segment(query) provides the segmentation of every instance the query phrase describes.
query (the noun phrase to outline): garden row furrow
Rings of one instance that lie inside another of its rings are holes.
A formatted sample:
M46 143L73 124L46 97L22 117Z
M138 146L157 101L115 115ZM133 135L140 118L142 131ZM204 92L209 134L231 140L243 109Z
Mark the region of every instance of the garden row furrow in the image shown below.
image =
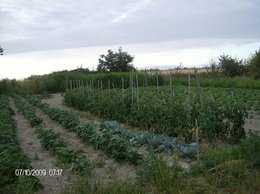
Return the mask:
M104 151L118 161L127 161L133 164L138 164L142 159L142 155L138 153L136 149L132 146L130 140L127 140L121 136L116 136L112 133L108 132L99 133L99 131L96 127L89 124L81 124L79 120L79 115L76 115L74 112L51 108L45 103L42 103L40 100L27 95L26 98L29 102L38 107L47 114L54 120L56 121L66 128L70 130L75 132L83 141L94 146L95 149L99 149Z
M4 193L31 192L35 191L42 187L38 179L34 176L22 176L22 172L21 174L20 171L27 169L28 172L32 170L31 162L29 158L21 151L20 145L16 135L16 123L12 117L14 113L10 108L8 100L6 96L0 96L0 159L0 193Z
M41 142L42 146L48 150L52 154L56 157L57 161L60 166L64 166L70 168L71 168L71 170L76 172L80 174L89 174L91 171L91 164L87 157L81 153L79 153L76 151L68 148L68 147L64 140L60 135L56 133L51 129L46 129L41 126L41 119L40 119L36 116L35 111L31 105L21 97L17 96L15 99L15 103L17 106L18 110L22 112L25 116L30 115L33 120L30 120L30 124L35 127L35 122L31 122L35 120L36 120L40 121L38 125L36 127L36 131L37 135Z
M185 155L195 155L197 151L195 143L189 144L185 144L177 140L177 138L171 137L164 135L156 135L148 132L140 131L139 132L127 129L121 124L115 121L106 121L96 126L91 125L86 123L76 127L71 127L83 140L91 144L96 148L106 151L107 149L116 159L122 160L125 155L126 159L135 163L131 158L132 157L137 159L141 158L136 154L134 154L132 147L137 149L138 153L143 154L144 148L138 148L144 144L153 147L160 152L162 151L167 152L177 151ZM50 115L56 115L55 113L60 112L63 114L70 114L70 116L65 116L72 119L66 120L65 122L71 123L75 123L79 122L79 116L75 113L73 118L73 113L70 111L61 110L53 108L49 108L49 106L45 103L40 102L40 100L27 95L27 99L34 104L39 107L44 111ZM120 149L119 155L117 155L118 151L112 151L115 149ZM121 153L125 149L126 155ZM62 123L64 121L59 119L58 122ZM119 148L117 148L117 145L123 145ZM69 124L64 123L65 127ZM53 117L54 120L58 118ZM109 148L113 148L112 150ZM109 145L105 146L102 145ZM144 151L147 152L148 150Z

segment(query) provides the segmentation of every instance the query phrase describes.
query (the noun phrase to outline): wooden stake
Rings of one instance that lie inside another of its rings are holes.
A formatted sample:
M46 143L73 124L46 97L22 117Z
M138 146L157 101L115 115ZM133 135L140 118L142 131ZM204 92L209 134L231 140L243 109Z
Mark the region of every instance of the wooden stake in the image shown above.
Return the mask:
M189 102L189 106L191 103L191 85L190 80L191 82L190 77L190 73L188 76L188 94Z
M101 95L103 101L103 91L102 80L101 82Z
M157 88L157 95L159 98L159 84L158 75L158 71L156 74Z
M172 81L172 75L170 72L170 88L171 102L171 106L173 106L173 94Z
M133 81L133 69L132 67L131 80L131 93L132 97L131 102L132 107L133 107L134 99L134 94Z
M138 75L136 72L136 95L137 99L138 111L139 109L139 97L138 84Z
M200 157L199 159L199 129L197 120L195 121L196 123L196 141L197 155L197 159L199 162Z
M108 78L108 90L110 94L110 80Z
M122 76L122 107L124 103L124 78Z

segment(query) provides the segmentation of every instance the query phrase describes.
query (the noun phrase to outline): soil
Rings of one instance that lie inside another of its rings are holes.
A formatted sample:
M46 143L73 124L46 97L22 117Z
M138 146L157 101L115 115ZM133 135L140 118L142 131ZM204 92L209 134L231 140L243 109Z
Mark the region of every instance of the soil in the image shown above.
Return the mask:
M35 108L37 116L41 118L46 128L50 128L61 135L61 137L65 139L68 145L71 149L76 150L80 152L85 154L92 162L97 164L94 169L94 176L98 182L104 183L110 181L112 177L112 179L124 180L127 179L134 179L136 176L137 167L126 163L119 163L114 160L110 158L103 152L99 150L94 149L92 146L84 144L76 135L74 132L70 132L66 130L60 125L50 119L49 116L37 108ZM59 94L54 94L51 98L42 101L46 103L51 107L65 110L76 111L67 107L62 104L62 96ZM101 121L92 116L92 119L86 118L84 113L80 112L81 117L80 118L81 122L89 122L97 124Z
M94 115L87 111L78 111L80 110L75 111L75 109L69 107L64 105L63 100L63 94L59 93L54 93L56 94L52 94L50 98L44 99L41 101L48 104L52 108L56 108L65 110L74 111L80 113L81 117L80 118L81 122L87 122L91 123L95 125L99 125L102 121L103 120L98 117L94 116Z
M79 113L80 113L81 117L81 119L80 117L81 122L90 122L97 125L101 123L102 119L101 119L98 117L94 116L89 112L85 112L76 110L72 108L70 108L64 105L63 100L62 94L59 94L55 93L57 94L52 94L50 98L44 99L43 102L49 104L49 106L53 108L57 108L65 110L75 111ZM182 158L179 162L180 166L185 170L189 171L192 164L190 161L187 161L183 159ZM170 167L173 163L173 159L172 155L169 156L168 154L162 153L161 155ZM124 177L128 172L128 176L133 177L135 177L135 171L132 171L128 168L125 169L126 173L117 173L117 176L120 176ZM147 146L142 146L138 148L138 152L143 155L148 155L147 148ZM128 128L139 131L141 129L137 128L133 128L127 125L127 129Z
M45 169L48 175L44 176L37 176L40 182L44 187L43 189L38 191L37 193L40 194L58 193L68 184L69 180L68 172L64 168L61 176L50 176L48 172L51 169L62 169L55 165L55 158L50 155L41 145L40 141L37 137L35 133L35 129L31 127L28 122L21 113L19 113L14 103L13 99L9 98L10 105L15 114L14 118L17 124L17 138L20 144L21 149L26 156L31 159L31 165L33 169Z
M245 125L245 129L247 133L250 132L256 133L256 134L260 135L260 112L258 113L255 111L253 111L249 113L249 117L250 118L246 119Z

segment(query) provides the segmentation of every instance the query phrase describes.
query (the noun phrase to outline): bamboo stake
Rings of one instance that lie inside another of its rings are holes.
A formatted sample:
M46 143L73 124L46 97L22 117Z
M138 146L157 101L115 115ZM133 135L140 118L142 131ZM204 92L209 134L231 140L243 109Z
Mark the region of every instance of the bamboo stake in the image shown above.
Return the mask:
M103 89L102 80L101 82L101 95L103 101Z
M147 70L145 68L145 89L144 92L146 96L147 83Z
M72 84L72 80L70 80L70 87L71 91L73 88Z
M138 111L139 109L139 97L138 84L138 74L136 74L136 93L137 101Z
M157 88L157 95L159 98L159 84L158 75L158 71L156 74Z
M199 153L199 129L197 120L195 121L196 123L196 141L197 155L197 160L199 161L200 160Z
M133 108L134 98L134 94L133 81L133 69L132 67L131 80L131 93L132 97L131 101L132 99L131 104Z
M124 103L124 78L123 77L121 78L122 82L122 107Z
M191 103L191 85L190 80L191 82L190 77L190 73L188 76L188 94L189 106Z
M65 91L69 90L68 89L68 76L66 76L65 87Z
M112 89L114 89L114 83L112 81L111 86L112 84Z
M110 94L110 80L108 78L108 88Z
M173 108L173 94L172 81L172 75L170 72L170 89L171 101L171 105Z

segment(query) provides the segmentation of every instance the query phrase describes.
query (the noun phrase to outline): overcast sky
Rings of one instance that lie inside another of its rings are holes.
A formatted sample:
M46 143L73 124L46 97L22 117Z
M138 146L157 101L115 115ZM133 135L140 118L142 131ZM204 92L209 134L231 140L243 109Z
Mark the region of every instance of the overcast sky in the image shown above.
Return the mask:
M180 64L191 67L206 64L211 58L215 58L224 53L244 59L260 47L260 0L216 0L212 1L206 0L134 0L79 0L75 1L67 0L0 0L0 44L5 50L5 55L0 57L0 79L5 77L14 78L23 78L35 74L41 74L64 69L73 69L81 65L93 69L97 66L99 54L105 54L108 49L117 49L121 46L131 54L135 56L134 64L137 68L168 66L176 66Z

